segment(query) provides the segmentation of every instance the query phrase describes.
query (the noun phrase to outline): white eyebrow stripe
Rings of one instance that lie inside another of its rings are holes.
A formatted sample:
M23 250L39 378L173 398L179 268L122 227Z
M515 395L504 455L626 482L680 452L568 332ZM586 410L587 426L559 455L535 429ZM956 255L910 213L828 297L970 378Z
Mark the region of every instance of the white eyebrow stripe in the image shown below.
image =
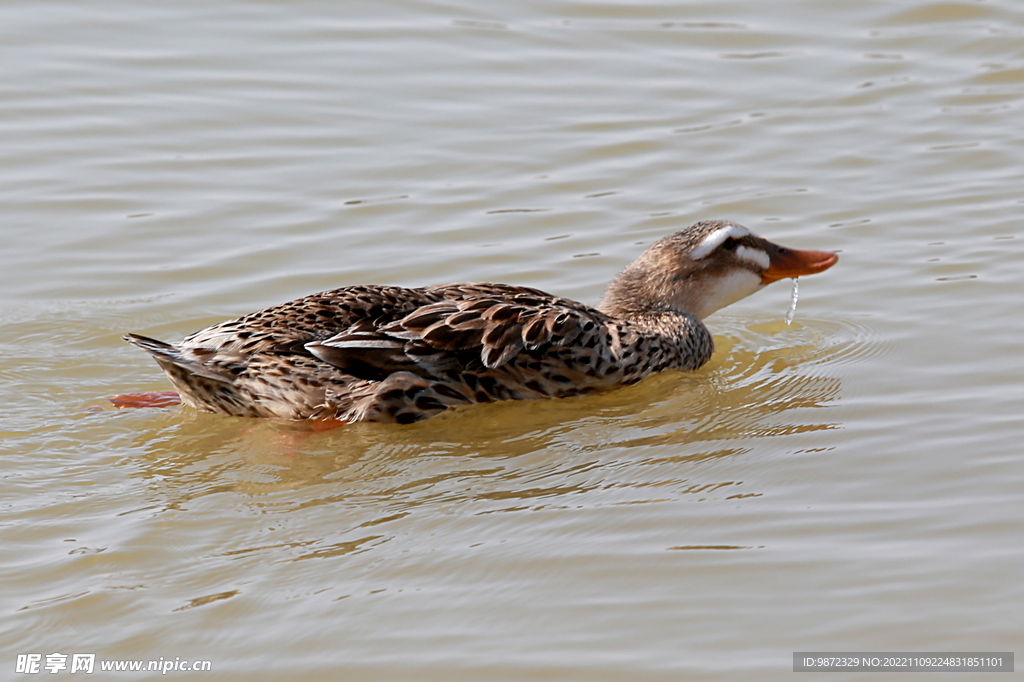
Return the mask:
M740 258L756 264L766 270L770 267L770 256L764 251L743 245L736 249L736 255Z
M751 234L747 228L730 224L708 235L691 253L691 257L696 260L702 259L710 254L729 238L741 238Z

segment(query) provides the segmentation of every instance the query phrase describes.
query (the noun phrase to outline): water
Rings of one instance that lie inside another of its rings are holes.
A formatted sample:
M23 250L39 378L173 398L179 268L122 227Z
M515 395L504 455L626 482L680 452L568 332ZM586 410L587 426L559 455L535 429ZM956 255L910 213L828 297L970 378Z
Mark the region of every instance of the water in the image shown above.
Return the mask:
M791 325L795 317L795 315L799 298L799 278L793 278L792 283L792 296L790 306L784 319L787 326Z
M98 660L209 659L217 679L615 680L780 679L798 650L1022 651L1022 380L1020 293L1024 12L1013 2L537 3L7 2L0 9L2 255L0 321L3 449L0 671L13 678L17 653L96 653ZM182 409L110 411L107 396L169 387L153 361L119 339L128 330L171 340L212 323L317 290L358 283L511 282L595 303L608 280L655 239L705 217L730 219L788 247L840 251L837 267L804 280L801 319L784 324L788 288L779 284L708 319L718 348L710 364L694 374L667 373L621 391L577 400L482 406L405 428L369 424L314 435L274 422L222 418Z

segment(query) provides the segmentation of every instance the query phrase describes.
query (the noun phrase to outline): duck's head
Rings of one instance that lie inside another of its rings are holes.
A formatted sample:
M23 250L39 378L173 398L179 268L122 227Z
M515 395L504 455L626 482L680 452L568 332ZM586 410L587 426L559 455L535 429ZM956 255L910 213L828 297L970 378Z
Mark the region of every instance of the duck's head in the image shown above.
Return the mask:
M600 306L601 310L614 315L625 315L668 309L688 313L702 319L780 279L797 277L822 272L836 263L839 257L832 252L791 249L777 245L753 233L747 228L731 222L715 220L698 222L675 234L660 239L612 281Z

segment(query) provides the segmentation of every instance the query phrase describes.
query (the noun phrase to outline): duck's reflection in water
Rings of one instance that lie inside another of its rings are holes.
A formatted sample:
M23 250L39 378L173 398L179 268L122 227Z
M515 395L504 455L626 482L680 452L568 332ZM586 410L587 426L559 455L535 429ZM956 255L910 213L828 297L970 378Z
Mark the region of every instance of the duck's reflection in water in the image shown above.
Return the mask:
M556 507L665 501L693 495L742 498L759 494L698 465L712 460L742 456L756 448L780 447L778 437L837 428L822 408L836 401L842 388L839 379L818 375L818 364L829 357L815 340L820 333L798 324L781 338L728 324L712 363L695 373L667 372L625 389L574 399L502 403L451 410L435 419L409 426L363 423L317 434L301 423L214 416L185 409L166 413L163 430L137 434L138 450L144 452L139 470L164 508L179 508L204 495L230 492L241 504L264 513L287 514L327 505L348 530L376 526L384 533L388 524L425 510L458 508L469 514Z

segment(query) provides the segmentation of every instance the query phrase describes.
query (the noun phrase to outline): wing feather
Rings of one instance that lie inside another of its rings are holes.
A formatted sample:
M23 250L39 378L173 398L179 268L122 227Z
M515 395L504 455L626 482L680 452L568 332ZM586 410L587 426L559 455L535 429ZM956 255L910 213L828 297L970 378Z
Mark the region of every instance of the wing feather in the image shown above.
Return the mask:
M476 371L482 368L493 369L506 365L523 352L534 353L546 346L587 345L587 336L596 334L607 320L603 314L580 303L547 295L536 290L505 285L471 285L427 288L426 293L443 295L442 300L425 304L401 317L370 329L360 322L329 338L305 345L310 353L357 377L378 380L396 371L405 371L437 377L454 372Z

